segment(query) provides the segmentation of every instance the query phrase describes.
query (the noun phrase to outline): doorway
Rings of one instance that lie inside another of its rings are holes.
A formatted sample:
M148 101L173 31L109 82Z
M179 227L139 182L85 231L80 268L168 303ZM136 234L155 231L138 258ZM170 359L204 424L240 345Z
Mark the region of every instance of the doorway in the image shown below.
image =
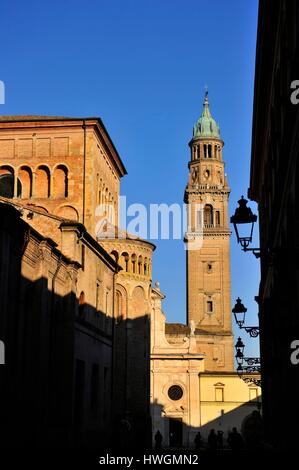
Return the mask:
M181 447L182 445L182 418L169 418L169 443L170 447Z

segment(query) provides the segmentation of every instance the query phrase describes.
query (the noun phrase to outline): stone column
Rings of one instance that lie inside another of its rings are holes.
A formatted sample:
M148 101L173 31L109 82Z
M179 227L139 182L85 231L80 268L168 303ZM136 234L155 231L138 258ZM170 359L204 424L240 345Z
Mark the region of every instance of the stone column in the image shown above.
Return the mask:
M49 197L53 197L53 193L54 177L54 171L50 171L50 186Z
M13 197L16 198L18 197L17 190L18 192L18 172L16 169L14 172L14 192Z
M35 196L36 180L36 173L34 170L32 173L31 191L31 198L34 198Z

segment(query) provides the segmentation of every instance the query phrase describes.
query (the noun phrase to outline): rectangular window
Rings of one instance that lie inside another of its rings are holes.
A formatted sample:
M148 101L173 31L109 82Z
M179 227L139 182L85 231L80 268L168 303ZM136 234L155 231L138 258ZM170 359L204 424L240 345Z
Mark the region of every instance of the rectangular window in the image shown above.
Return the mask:
M208 158L212 158L212 147L209 143L208 148Z
M258 396L258 389L256 388L249 388L249 399L250 401L257 400Z
M204 224L205 226L209 226L213 225L213 210L212 206L207 204L204 208Z
M224 389L221 387L216 387L215 390L215 401L222 402L224 401Z
M218 226L219 228L220 224L220 211L216 211L216 226Z
M207 313L212 313L213 311L213 302L211 301L207 301Z

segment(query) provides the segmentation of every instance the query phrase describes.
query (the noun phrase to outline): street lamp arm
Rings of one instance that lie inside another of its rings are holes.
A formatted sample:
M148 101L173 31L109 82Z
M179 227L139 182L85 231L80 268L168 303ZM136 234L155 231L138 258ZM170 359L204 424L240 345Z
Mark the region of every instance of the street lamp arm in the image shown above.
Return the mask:
M247 333L249 333L250 337L254 338L258 337L260 332L260 328L255 326L247 327L248 326L244 326L240 328L244 328Z
M243 246L242 242L241 244L242 246L242 250L245 252L249 251L253 252L253 253L256 258L260 258L261 256L261 249L259 248L248 248L248 244L247 246Z

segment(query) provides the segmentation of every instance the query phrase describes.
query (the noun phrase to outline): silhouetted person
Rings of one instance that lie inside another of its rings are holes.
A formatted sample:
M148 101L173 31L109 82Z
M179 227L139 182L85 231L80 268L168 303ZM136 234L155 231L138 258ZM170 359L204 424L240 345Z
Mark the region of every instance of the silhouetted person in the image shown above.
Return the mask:
M223 449L223 431L219 430L217 432L217 448L219 449Z
M240 450L243 446L243 439L241 435L237 430L235 427L234 427L231 433L229 434L228 439L229 446L230 446L232 450Z
M198 432L197 433L194 440L195 446L196 449L200 449L201 443L201 434L202 433Z
M162 435L158 429L155 435L155 449L161 449L162 445L163 436Z
M217 450L217 436L214 429L211 429L208 438L208 443L210 450Z

